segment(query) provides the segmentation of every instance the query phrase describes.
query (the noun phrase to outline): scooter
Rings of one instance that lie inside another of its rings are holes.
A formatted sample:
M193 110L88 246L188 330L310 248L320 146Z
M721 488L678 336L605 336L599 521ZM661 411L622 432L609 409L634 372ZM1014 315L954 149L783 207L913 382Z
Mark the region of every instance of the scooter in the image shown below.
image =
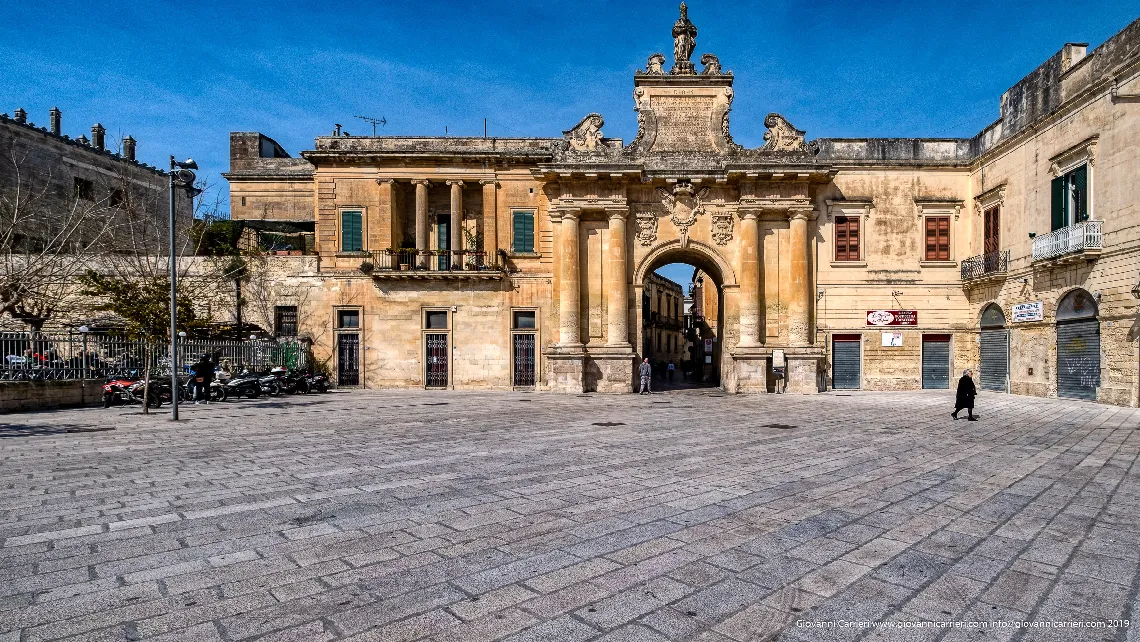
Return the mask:
M302 381L309 391L313 391L321 393L327 393L330 387L328 379L324 375L316 374L306 374L302 376Z
M134 399L128 389L137 381L132 378L118 378L107 381L103 386L102 404L103 408L108 408L114 405L120 405L128 403L133 403Z
M258 377L251 375L247 371L233 377L228 381L224 385L227 391L227 395L232 395L238 398L245 396L251 399L260 397L262 393L262 387Z

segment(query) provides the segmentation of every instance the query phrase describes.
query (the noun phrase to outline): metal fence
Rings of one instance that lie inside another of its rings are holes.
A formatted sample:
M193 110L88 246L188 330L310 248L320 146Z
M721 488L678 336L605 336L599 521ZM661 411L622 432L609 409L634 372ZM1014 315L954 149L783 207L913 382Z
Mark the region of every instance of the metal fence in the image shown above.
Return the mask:
M140 376L149 357L152 374L169 374L171 365L168 343L152 344L149 350L146 342L108 333L82 333L0 332L0 380L104 379L113 376ZM297 340L226 340L186 339L179 342L176 365L183 372L207 353L215 364L228 359L233 369L248 368L253 371L264 371L276 366L304 370L309 366L309 352L307 344Z
M1008 269L1009 255L1009 250L993 252L968 258L961 262L961 277L963 281L982 278L987 276L1006 273Z
M422 250L382 250L370 252L375 271L467 271L498 270L502 269L495 262L496 256L488 257L487 253L480 251Z

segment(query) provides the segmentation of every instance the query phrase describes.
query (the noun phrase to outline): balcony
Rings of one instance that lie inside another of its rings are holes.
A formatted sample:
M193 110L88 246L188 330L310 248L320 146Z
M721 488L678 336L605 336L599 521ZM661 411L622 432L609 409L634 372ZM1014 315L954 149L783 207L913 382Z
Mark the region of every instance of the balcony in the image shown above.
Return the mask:
M971 284L1004 279L1008 269L1010 250L1002 250L968 258L961 262L961 278L963 282Z
M374 279L454 279L497 280L504 276L505 270L494 260L488 261L487 253L471 251L429 250L421 252L413 249L403 250L393 250L389 249L370 252L372 267L369 273Z
M1099 256L1102 248L1102 221L1091 220L1055 230L1048 234L1037 236L1033 241L1032 257L1034 261L1052 260L1059 261L1088 260Z

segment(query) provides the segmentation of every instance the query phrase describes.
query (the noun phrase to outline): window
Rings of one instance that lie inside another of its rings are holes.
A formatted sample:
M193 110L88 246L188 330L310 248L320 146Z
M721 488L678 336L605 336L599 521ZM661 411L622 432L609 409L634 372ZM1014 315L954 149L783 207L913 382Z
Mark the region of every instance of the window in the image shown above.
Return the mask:
M949 242L949 228L950 216L938 216L936 217L926 217L926 242L925 261L950 261Z
M835 242L836 248L835 261L860 261L859 234L860 217L856 216L835 216Z
M533 311L517 311L513 313L513 329L536 329L536 313Z
M109 203L110 207L115 208L123 206L125 202L124 192L120 189L115 189L110 193Z
M297 306L275 306L275 335L280 337L283 336L296 336L297 332Z
M991 254L1000 250L1000 206L994 206L984 211L984 254Z
M426 329L447 329L448 325L446 311L427 311L425 315L425 325Z
M356 329L360 327L360 314L358 310L339 310L337 313L337 327L345 329Z
M80 199L92 201L94 198L94 186L92 181L77 177L74 180L74 197Z
M1083 164L1052 180L1052 231L1086 221L1089 217L1088 206L1088 177L1087 164Z
M533 211L527 210L513 210L512 214L513 224L512 251L515 253L532 253L535 251L534 247L534 215Z
M341 216L341 252L359 252L363 250L362 233L362 212L358 211L342 211Z

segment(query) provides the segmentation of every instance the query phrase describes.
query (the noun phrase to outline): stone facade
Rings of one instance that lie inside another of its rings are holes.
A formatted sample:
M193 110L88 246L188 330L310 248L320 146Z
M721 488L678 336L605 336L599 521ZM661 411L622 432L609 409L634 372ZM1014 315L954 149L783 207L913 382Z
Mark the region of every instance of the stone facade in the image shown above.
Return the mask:
M814 392L830 388L838 375L835 341L855 342L858 371L844 386L880 390L932 387L954 371L982 366L980 313L993 302L1010 318L1008 390L1043 396L1061 395L1055 312L1058 300L1079 287L1095 302L1101 345L1094 397L1105 402L1134 406L1139 391L1136 307L1131 290L1140 278L1140 249L1131 240L1140 218L1132 195L1140 127L1135 108L1140 85L1140 20L1091 52L1071 44L1003 95L999 120L972 139L808 139L785 118L770 113L763 147L746 150L729 133L734 79L711 53L702 56L703 71L689 61L697 31L683 14L674 30L674 66L666 73L663 54L654 54L633 79L639 133L629 144L602 135L603 116L593 113L555 139L323 136L297 160L259 133L232 134L230 183L233 217L314 222L318 257L312 267L294 274L313 294L309 331L323 357L360 363L359 386L504 387L523 385L564 392L629 391L647 327L642 302L658 266L681 261L698 267L716 301L719 383L728 392L771 392L773 357L786 363L788 392ZM1067 182L1074 215L1059 225L1051 217L1056 179ZM1041 302L1042 319L1014 324L1014 304ZM878 327L874 310L902 310L901 326ZM338 328L343 310L360 325Z
M680 285L658 274L650 274L646 279L641 300L643 329L642 334L644 342L641 347L641 356L650 358L652 362L662 361L666 363L673 361L678 367L685 354L683 291Z

